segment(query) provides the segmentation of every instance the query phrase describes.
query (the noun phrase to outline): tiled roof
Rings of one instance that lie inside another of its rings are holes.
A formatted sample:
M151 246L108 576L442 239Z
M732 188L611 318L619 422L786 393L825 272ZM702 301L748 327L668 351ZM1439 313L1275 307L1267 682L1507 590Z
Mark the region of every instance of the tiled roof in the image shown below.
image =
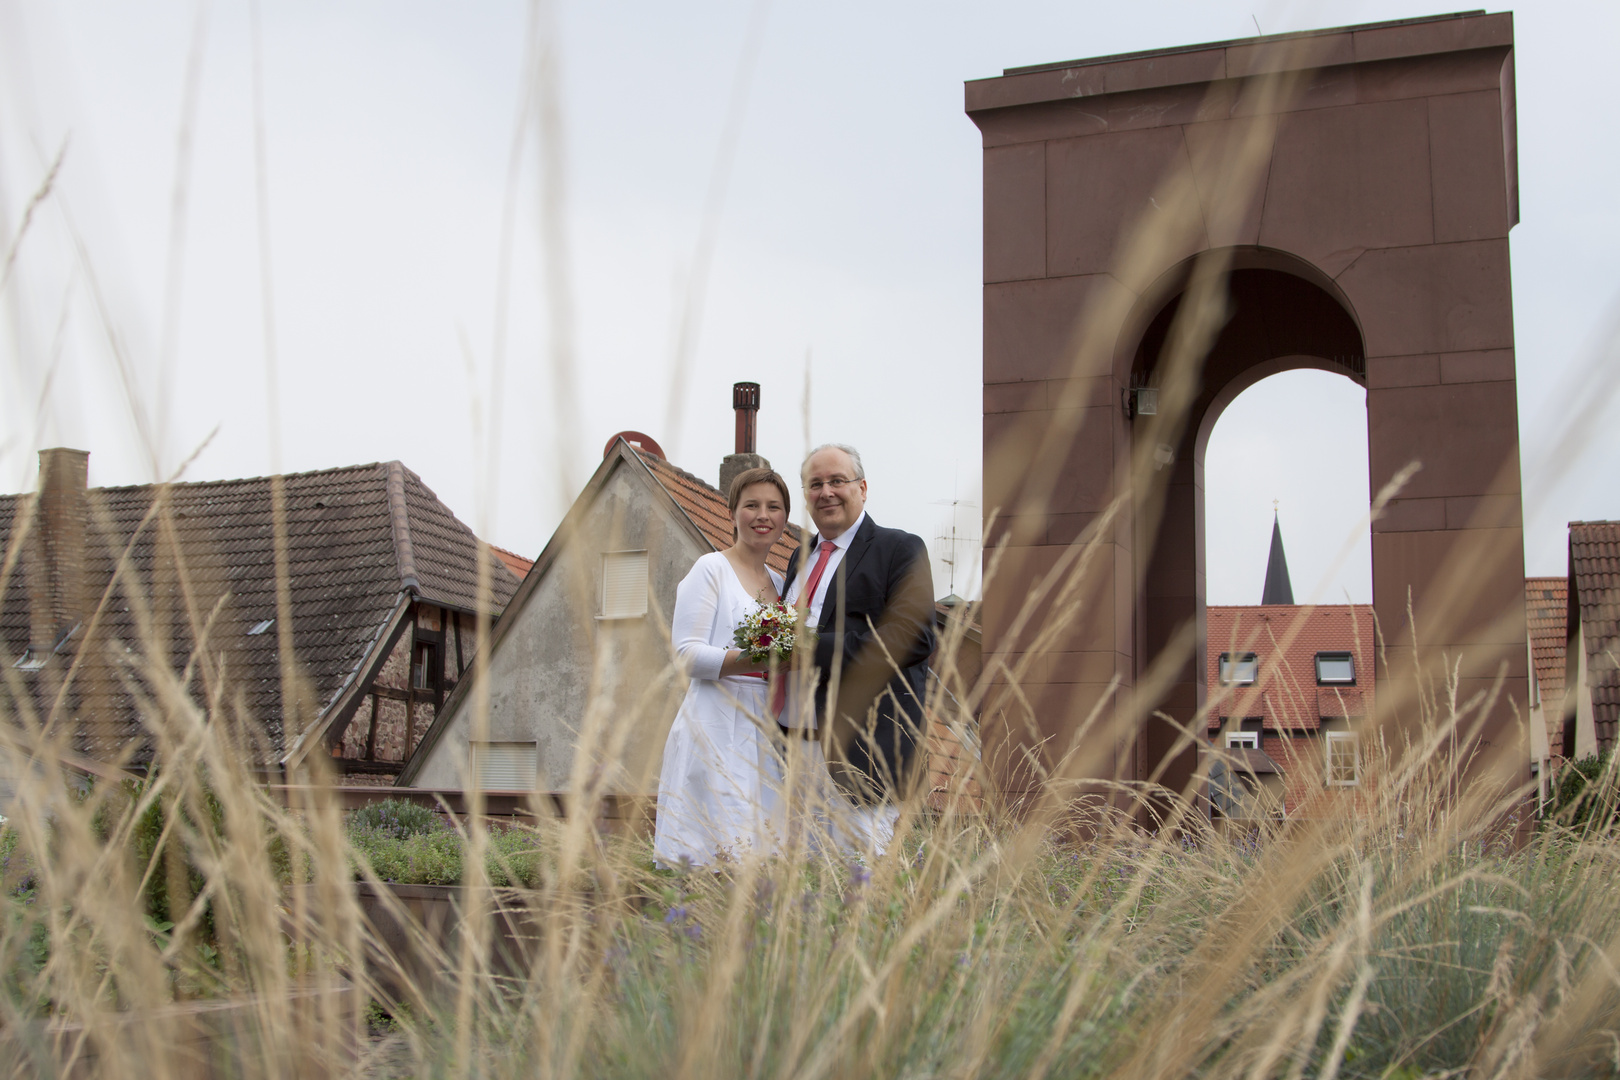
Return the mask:
M90 605L107 597L99 635L144 654L137 618L143 605L170 612L167 650L177 667L185 664L193 651L187 607L201 620L220 605L210 637L244 703L266 732L271 757L279 757L284 742L277 627L250 630L276 617L274 538L270 477L241 480L89 489L85 575ZM501 611L519 583L498 558L492 568L493 594L485 605L477 602L477 539L414 473L395 461L284 476L293 647L314 689L313 711L322 712L341 694L408 589L424 600L463 610ZM98 744L83 750L103 759L134 744L137 764L150 756L130 693L109 689ZM0 651L18 658L29 645L27 543L20 563L0 586ZM176 586L173 558L151 508L164 495L190 595ZM0 551L6 550L27 496L0 496ZM135 601L114 578L114 567L127 551ZM120 688L134 668L104 681Z
M717 551L730 548L735 539L726 496L700 478L674 466L658 455L637 448L636 453L663 487L668 491L688 517ZM767 557L767 563L779 572L786 572L788 558L798 545L795 539L798 530L791 524Z
M1602 521L1569 523L1569 574L1577 592L1574 607L1578 610L1585 648L1596 738L1599 750L1613 747L1620 713L1620 638L1620 522Z
M491 545L493 552L514 576L519 580L526 576L534 560L530 559L498 546Z
M1323 718L1370 715L1373 706L1375 640L1372 608L1358 605L1323 605L1312 608L1292 605L1208 606L1206 675L1210 708L1208 723L1213 730L1227 717L1264 718L1264 730L1317 730ZM1314 656L1322 651L1352 652L1356 684L1344 687L1317 687ZM1259 661L1258 681L1251 687L1223 687L1219 681L1219 656L1224 652L1255 653Z
M1562 715L1565 680L1567 630L1568 584L1567 577L1528 577L1526 581L1527 616L1531 653L1548 733L1548 747L1559 747L1562 743Z

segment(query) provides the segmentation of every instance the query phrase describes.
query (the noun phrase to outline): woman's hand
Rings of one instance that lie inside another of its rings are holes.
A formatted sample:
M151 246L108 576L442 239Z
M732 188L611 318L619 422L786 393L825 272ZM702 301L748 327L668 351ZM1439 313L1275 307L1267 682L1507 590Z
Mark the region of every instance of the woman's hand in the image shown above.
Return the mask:
M758 662L748 659L740 649L733 648L727 651L727 655L720 668L720 677L763 672L767 670L767 664L763 662Z

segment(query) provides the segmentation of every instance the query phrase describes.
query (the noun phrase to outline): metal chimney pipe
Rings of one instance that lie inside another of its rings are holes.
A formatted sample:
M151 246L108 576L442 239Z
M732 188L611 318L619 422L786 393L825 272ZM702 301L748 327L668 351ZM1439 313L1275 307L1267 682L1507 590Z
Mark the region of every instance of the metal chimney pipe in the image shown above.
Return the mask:
M733 406L735 413L735 454L756 454L757 416L760 404L760 384L753 382L736 382L733 388Z

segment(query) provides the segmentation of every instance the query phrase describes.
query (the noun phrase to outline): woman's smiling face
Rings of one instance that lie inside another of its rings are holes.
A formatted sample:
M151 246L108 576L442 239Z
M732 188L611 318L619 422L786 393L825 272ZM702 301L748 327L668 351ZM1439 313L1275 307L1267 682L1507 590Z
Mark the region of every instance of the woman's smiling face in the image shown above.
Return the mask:
M747 486L740 494L733 519L739 541L751 548L769 549L781 535L786 526L788 513L781 494L774 483L760 482Z

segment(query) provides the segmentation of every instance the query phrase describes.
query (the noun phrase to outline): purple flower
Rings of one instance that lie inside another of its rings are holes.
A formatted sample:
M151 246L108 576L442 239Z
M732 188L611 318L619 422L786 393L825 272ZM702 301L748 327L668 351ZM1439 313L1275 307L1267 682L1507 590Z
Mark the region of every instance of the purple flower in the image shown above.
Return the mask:
M680 925L684 925L688 919L690 914L689 909L683 905L678 905L668 909L664 920L665 924Z
M693 922L685 928L684 932L688 938L694 941L700 940L702 935L702 929L700 924Z
M871 871L866 867L858 863L851 865L850 880L852 886L858 888L870 882L871 878Z

